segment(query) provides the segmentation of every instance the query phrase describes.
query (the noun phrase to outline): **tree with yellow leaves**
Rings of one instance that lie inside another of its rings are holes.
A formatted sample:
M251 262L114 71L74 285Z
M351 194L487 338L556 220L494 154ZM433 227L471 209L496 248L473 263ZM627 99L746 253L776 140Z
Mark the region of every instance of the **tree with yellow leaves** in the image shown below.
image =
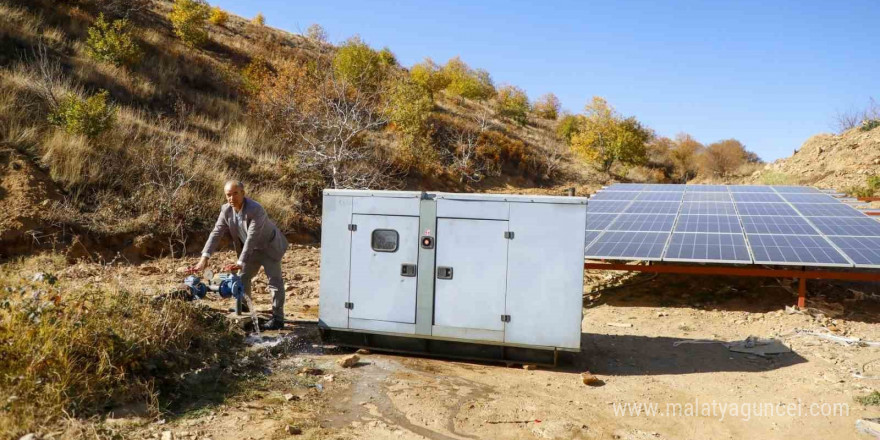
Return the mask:
M579 130L571 136L571 148L577 155L594 164L603 172L610 173L612 167L617 161L626 165L636 165L644 163L647 158L646 143L653 138L653 132L633 117L624 118L601 97L594 97L591 102L585 108L585 114L578 118Z

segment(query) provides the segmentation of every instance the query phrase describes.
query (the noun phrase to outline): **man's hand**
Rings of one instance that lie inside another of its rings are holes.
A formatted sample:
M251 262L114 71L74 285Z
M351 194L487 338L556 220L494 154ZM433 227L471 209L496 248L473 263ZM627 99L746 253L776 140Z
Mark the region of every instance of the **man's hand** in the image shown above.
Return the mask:
M196 265L189 268L189 272L194 273L199 273L203 271L204 271L207 266L208 260L209 259L203 256Z
M231 264L229 264L223 267L223 271L226 272L233 272L240 271L242 268L239 264L235 263Z

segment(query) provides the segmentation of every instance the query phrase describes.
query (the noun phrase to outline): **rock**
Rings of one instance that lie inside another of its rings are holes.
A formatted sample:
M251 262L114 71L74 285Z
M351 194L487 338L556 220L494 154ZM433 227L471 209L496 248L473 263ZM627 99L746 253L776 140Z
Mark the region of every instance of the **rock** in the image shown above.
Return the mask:
M292 278L293 280L298 281L302 281L303 279L303 275L301 274L295 274Z
M585 385L594 386L601 386L604 382L598 378L588 371L581 374L582 380Z
M316 368L308 367L304 367L300 370L299 374L302 375L316 375L314 376L322 375L324 374L323 370Z
M525 364L521 367L525 370L533 371L538 369L538 366L533 364Z
M323 380L327 382L332 382L335 380L335 376L331 374L330 375L326 375L322 377Z
M658 319L659 317L663 317L668 316L668 313L664 312L658 312L657 315Z
M285 432L288 434L293 435L298 435L302 434L302 432L301 428L295 426L289 425L288 424L285 428Z
M338 365L344 368L350 368L356 365L360 359L357 354L353 354L337 360Z
M356 353L362 355L367 355L371 354L371 351L367 349L362 349L364 348L356 350ZM305 306L304 307L305 309Z
M31 433L29 433L19 438L19 440L38 440L38 439L35 434Z
M285 400L289 402L292 401L300 400L301 399L297 396L291 393L288 393L283 396Z
M160 439L163 440L174 440L174 436L172 432L173 431L162 431Z

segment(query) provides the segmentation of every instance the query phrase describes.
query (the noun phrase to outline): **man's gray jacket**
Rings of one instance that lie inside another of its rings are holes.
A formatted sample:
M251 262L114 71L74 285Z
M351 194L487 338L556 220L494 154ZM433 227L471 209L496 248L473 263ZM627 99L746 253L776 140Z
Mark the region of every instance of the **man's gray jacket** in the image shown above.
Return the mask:
M219 216L214 228L210 235L202 252L203 255L209 255L216 251L220 243L221 238L226 235L230 238L235 248L240 263L247 264L255 251L260 251L275 260L281 260L288 246L287 240L274 223L269 218L263 207L252 199L245 198L243 204L241 215L247 230L247 239L242 243L234 217L235 213L231 203L224 204L221 208Z

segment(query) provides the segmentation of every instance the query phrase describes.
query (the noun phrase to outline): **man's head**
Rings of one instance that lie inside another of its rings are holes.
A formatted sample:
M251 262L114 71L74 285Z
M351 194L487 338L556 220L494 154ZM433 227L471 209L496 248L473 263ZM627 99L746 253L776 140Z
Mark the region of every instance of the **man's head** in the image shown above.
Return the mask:
M237 180L230 180L225 183L224 192L228 203L231 204L236 211L240 210L243 205L245 193L244 190L244 186L242 182Z

